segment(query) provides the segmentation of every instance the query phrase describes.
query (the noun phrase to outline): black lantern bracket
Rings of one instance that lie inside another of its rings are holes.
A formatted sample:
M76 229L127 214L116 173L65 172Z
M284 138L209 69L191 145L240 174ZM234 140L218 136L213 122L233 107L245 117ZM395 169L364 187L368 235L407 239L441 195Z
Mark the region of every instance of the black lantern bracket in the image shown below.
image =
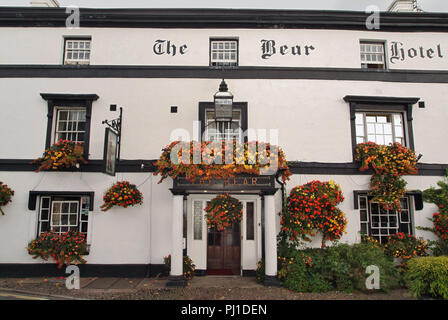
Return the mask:
M118 139L117 146L118 144L117 157L117 161L120 161L121 141L122 123L122 119L123 109L121 106L119 109L119 117L115 119L111 120L103 120L101 124L105 124L115 132L117 133ZM110 111L116 111L116 105L110 105Z

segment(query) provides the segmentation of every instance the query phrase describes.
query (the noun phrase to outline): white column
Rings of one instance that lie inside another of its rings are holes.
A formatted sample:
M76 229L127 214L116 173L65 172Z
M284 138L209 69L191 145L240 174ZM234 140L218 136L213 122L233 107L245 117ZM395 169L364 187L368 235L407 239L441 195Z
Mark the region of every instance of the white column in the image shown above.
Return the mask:
M275 203L273 195L267 195L264 197L265 201L265 276L277 276L277 238L275 213Z
M183 276L183 195L173 195L172 212L172 238L171 263L171 267L170 276Z

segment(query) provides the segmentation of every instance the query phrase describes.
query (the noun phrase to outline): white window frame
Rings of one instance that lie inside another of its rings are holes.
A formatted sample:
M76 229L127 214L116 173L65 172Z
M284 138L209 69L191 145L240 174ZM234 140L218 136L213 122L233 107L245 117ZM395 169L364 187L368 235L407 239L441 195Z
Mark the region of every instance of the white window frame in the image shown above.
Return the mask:
M68 124L69 120L60 120L60 112L68 112L69 115L72 112L80 112L81 111L85 113L85 117L87 115L87 111L85 107L79 106L81 107L71 107L55 106L54 112L56 113L56 117L54 117L53 130L52 129L53 134L52 141L55 143L60 140L59 134L64 133L75 134L78 138L78 134L80 133L84 134L84 139L81 141L77 139L73 140L69 139L63 139L68 140L75 142L80 142L84 143L86 136L86 128L83 130L78 130L79 117L79 113L75 121L70 121L72 124L72 129L74 124L76 126L76 130L63 130L59 130L60 121L64 121ZM87 119L84 119L85 125L87 125Z
M90 200L88 196L72 197L54 196L41 196L38 214L38 229L37 227L38 236L44 232L48 231L52 231L59 234L62 234L70 230L75 230L87 236L88 230L88 222L89 202ZM69 212L70 210L70 204L76 203L77 207L77 213L55 213L58 214L64 214L68 215L67 220L67 224L57 224L54 220L54 205L59 203L62 210L62 203L69 204ZM42 219L42 210L48 210L48 219ZM76 215L75 224L70 224L70 215ZM42 223L48 223L48 230L42 230ZM55 228L67 228L67 231L55 230ZM49 205L48 207L44 206L44 200L48 201ZM61 199L63 200L54 200L54 198Z
M91 38L72 38L66 37L68 38L64 38L64 58L63 65L89 65L91 56L92 48L92 43ZM84 57L80 59L78 54L82 52ZM86 54L88 54L89 58L85 58ZM73 57L76 52L77 58ZM71 44L71 48L69 48L69 44ZM76 43L77 48L74 48ZM80 48L82 43L83 48ZM88 45L88 48L85 47ZM71 57L68 56L71 54Z
M360 219L360 231L363 232L363 229L367 229L367 235L375 238L381 243L385 243L384 240L389 236L401 232L413 235L414 233L414 227L412 202L410 196L406 196L400 200L402 201L402 211L400 212L382 209L378 202L369 202L368 195L360 195L358 201L359 201ZM372 205L378 206L378 213L373 214ZM382 225L382 217L387 217L387 225ZM401 231L402 225L407 225L408 232ZM408 217L408 221L404 221L402 216L406 213ZM390 225L392 216L395 221L395 226ZM378 218L378 225L375 225L374 218ZM363 215L367 218L363 220Z
M210 66L216 67L223 66L238 66L239 60L239 43L238 39L210 39ZM234 59L231 58L232 54L235 56ZM232 45L234 46L232 49Z
M369 65L377 65L382 67L375 69L387 69L386 58L386 50L385 52L386 44L384 41L378 41L360 40L360 51L361 67L365 69L370 69ZM381 57L382 61L377 58ZM367 50L368 47L371 50ZM381 51L377 50L381 48Z
M398 142L405 146L406 146L408 140L405 119L405 113L401 112L393 112L371 111L355 111L355 136L357 144L364 143L369 141L374 142L378 144L388 145L383 137L390 135L384 133L385 128L383 124L378 122L367 122L367 117L382 117L380 116L390 117L391 121L385 123L390 123L391 129L391 143ZM368 124L374 125L375 131L373 134L368 132ZM376 136L382 136L385 143L378 143ZM382 133L377 133L378 126L381 126ZM396 116L399 116L401 119L401 125L397 121ZM370 140L368 136L375 136L375 141ZM402 136L398 134L398 128L401 128ZM362 131L360 129L362 126Z

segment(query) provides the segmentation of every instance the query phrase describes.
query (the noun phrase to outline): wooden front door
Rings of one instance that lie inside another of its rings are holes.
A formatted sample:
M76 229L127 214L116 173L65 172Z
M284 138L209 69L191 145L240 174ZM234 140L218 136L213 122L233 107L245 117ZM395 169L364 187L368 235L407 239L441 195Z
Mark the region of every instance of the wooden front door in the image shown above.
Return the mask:
M207 274L240 275L241 244L241 238L240 223L234 223L232 227L227 228L223 231L219 231L215 228L208 228L207 245Z

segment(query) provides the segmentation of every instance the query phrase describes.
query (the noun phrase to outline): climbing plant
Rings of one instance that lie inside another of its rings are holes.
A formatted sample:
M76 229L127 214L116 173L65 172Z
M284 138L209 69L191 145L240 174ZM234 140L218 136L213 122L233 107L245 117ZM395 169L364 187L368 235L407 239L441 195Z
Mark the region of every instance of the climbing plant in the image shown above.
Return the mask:
M401 211L400 199L405 196L407 182L401 177L404 175L412 175L417 173L417 158L414 151L398 143L394 143L387 146L377 144L372 142L362 143L357 145L355 159L361 161L360 171L364 171L370 169L374 170L370 182L370 189L369 194L374 202L378 202L385 210L396 210Z

